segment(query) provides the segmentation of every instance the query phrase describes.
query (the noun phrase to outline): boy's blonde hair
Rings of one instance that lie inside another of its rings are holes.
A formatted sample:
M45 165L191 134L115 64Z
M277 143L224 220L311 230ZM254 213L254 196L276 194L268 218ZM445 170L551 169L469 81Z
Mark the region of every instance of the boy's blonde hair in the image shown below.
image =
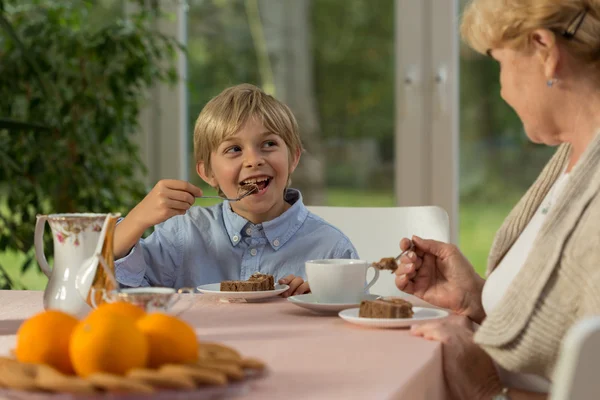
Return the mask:
M466 43L475 50L484 54L490 49L502 47L508 47L520 50L528 49L528 35L537 29L548 29L554 32L559 40L564 40L564 33L580 23L574 36L569 40L567 49L572 56L587 64L598 64L600 56L600 0L473 0L465 7L461 27L461 34Z
M257 118L264 126L269 131L280 136L288 147L292 161L298 152L303 150L297 122L289 107L252 84L241 84L226 89L207 103L196 120L194 132L194 153L196 163L203 162L207 172L210 171L211 153L216 150L222 142L239 131L250 118Z

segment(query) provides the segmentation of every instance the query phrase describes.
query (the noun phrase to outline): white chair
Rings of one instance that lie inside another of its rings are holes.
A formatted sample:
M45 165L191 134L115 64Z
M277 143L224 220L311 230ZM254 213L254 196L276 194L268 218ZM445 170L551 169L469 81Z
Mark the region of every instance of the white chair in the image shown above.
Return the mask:
M600 381L598 374L600 367L600 317L589 317L578 322L570 329L564 337L554 375L550 398L552 400L591 400L600 398Z
M447 213L442 208L433 206L413 207L389 207L381 208L308 206L309 210L335 226L348 236L357 250L360 258L369 261L377 261L384 257L395 257L400 253L399 242L401 238L416 235L426 238L449 242L449 219ZM395 285L394 279L395 275L383 270L376 284L370 289L370 293L386 296L397 296L404 295ZM367 282L374 276L371 268L367 277Z

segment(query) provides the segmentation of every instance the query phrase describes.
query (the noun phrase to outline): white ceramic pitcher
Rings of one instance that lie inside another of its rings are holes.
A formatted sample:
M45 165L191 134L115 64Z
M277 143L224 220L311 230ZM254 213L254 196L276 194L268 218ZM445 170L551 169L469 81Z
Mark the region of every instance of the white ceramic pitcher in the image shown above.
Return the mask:
M113 281L107 278L105 270L98 267L99 256L103 258L107 266L114 272L113 240L114 230L119 214L95 214L89 213L77 214L66 214L37 215L34 242L35 246L36 258L43 272L48 276L49 280L44 293L44 309L58 309L78 316L82 316L91 311L89 293L92 286L109 290L115 289ZM54 262L52 270L45 258L43 236L46 220L52 229L54 252ZM82 279L82 274L91 278ZM87 287L80 287L83 281Z

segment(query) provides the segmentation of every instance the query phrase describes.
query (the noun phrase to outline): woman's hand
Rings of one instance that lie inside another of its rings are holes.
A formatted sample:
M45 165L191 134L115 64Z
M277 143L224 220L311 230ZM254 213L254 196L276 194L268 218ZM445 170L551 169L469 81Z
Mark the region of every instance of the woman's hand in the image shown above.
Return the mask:
M396 284L399 289L407 293L412 294L436 306L449 309L458 314L466 316L479 323L486 317L481 302L481 297L484 281L474 270L469 262L456 246L433 240L425 240L413 235L412 240L415 246L414 250L401 257L399 266L396 272ZM409 249L410 241L405 238L401 240L400 246L402 251Z
M411 334L430 340L438 341L443 344L443 364L444 374L447 386L453 399L489 399L495 394L499 394L503 388L492 359L473 341L472 321L462 316L452 316L442 320L412 327Z

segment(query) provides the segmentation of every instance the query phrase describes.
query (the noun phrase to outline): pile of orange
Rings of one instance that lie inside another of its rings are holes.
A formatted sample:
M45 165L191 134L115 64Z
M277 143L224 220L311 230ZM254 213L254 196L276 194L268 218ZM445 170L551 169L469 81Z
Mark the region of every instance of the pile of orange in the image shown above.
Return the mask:
M82 378L100 372L122 375L133 368L157 368L165 364L182 364L194 362L198 357L198 341L193 328L179 318L161 313L147 313L137 306L124 302L104 303L93 311L84 319L79 321L75 317L60 311L50 310L42 312L25 321L19 328L15 353L17 360L23 362L49 365L66 374L76 374Z

